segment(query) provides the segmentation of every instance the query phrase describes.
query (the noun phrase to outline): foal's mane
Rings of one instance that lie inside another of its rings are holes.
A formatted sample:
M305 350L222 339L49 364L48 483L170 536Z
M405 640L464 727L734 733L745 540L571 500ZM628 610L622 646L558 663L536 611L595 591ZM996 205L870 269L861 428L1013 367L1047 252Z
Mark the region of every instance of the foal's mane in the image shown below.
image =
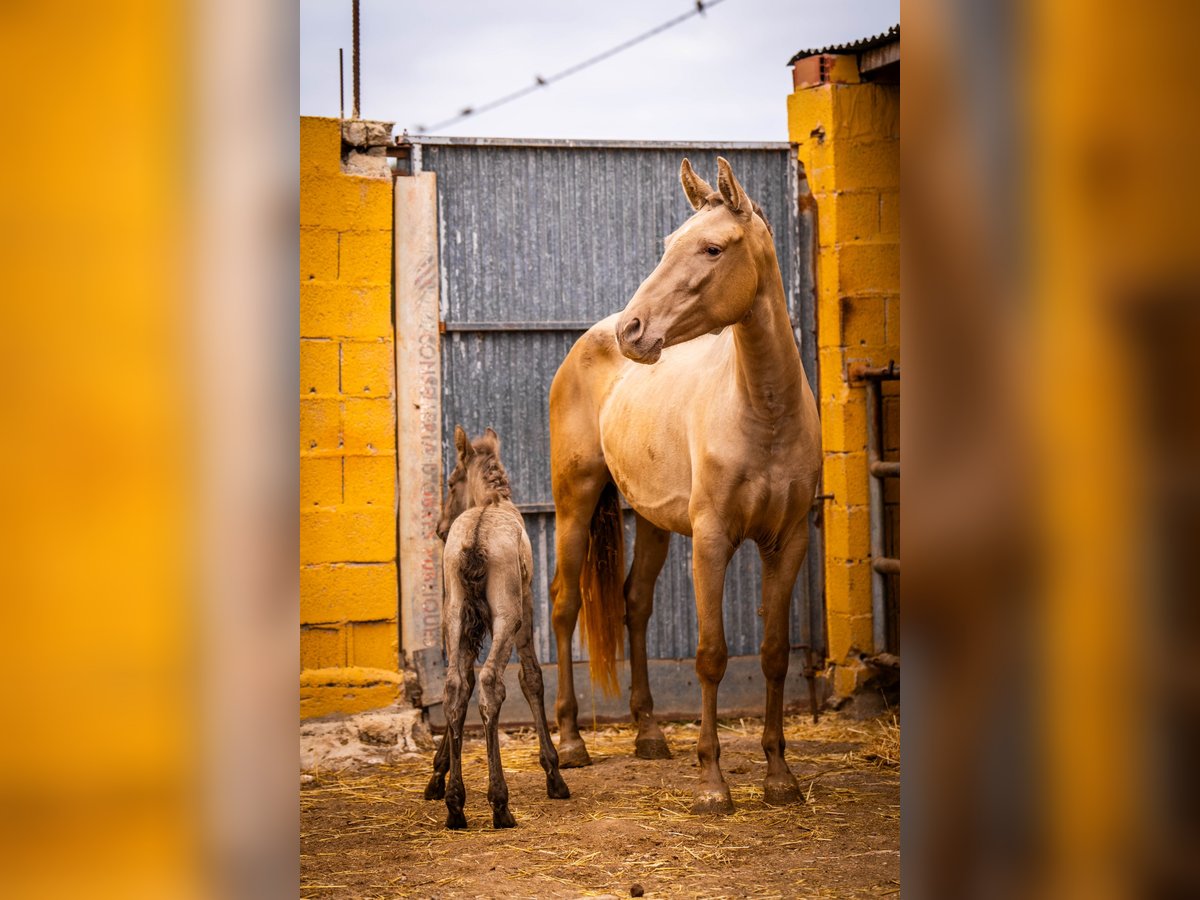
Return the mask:
M467 466L467 476L471 490L471 496L475 506L498 504L503 501L511 501L511 488L506 470L499 459L497 449L489 439L485 437L474 443L473 448L475 452Z

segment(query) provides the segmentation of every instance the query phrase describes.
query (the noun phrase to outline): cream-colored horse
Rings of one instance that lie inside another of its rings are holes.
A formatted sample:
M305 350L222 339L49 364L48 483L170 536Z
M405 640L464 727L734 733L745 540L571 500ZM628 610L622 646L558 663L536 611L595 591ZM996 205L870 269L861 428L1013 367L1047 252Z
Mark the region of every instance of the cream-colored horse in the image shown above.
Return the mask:
M559 757L565 767L590 763L577 723L577 704L571 668L571 639L582 603L594 681L615 685L614 649L622 642L622 618L629 628L631 672L631 710L638 729L636 754L647 759L670 755L663 733L654 719L646 666L646 627L652 608L654 584L665 559L670 531L691 536L699 638L695 662L702 689L702 722L698 748L701 771L693 811L727 814L734 807L719 765L717 691L728 661L722 606L726 568L737 547L748 538L757 544L763 563L761 666L766 680L765 721L762 743L766 757L765 800L776 804L799 800L799 788L785 761L782 727L783 689L789 658L789 599L808 546L808 512L814 497L821 461L819 417L789 321L784 289L770 228L722 158L718 160L718 190L699 178L685 158L679 177L695 215L666 239L664 256L621 313L597 323L575 344L556 375L550 393L552 482L556 513L557 568L552 587L558 658ZM637 513L634 561L622 589L621 536L614 484Z

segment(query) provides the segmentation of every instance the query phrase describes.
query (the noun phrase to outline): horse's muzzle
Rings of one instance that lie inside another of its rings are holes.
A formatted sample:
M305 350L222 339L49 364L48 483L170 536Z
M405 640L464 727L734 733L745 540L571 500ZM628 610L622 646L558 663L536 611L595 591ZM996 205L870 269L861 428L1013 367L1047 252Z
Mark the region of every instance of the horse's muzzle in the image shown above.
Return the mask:
M656 363L661 355L664 341L663 337L654 337L648 333L643 321L636 316L624 321L618 320L616 328L616 337L619 349L625 357L638 363L649 364Z

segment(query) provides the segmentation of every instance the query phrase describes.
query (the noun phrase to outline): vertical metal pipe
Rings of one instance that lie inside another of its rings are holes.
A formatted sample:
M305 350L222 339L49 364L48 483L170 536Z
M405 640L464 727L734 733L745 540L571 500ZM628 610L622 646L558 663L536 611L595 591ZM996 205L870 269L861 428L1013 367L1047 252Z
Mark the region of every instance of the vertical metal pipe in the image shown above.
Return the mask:
M360 21L359 0L352 0L352 13L353 35L352 60L353 119L360 119Z
M884 537L884 512L882 479L870 473L868 477L869 503L870 552L872 560L885 558ZM868 468L881 459L880 395L881 389L879 380L869 377L866 381L866 409ZM887 651L886 586L885 576L871 567L874 652L879 653Z
M344 120L344 53L343 48L339 48L339 118Z

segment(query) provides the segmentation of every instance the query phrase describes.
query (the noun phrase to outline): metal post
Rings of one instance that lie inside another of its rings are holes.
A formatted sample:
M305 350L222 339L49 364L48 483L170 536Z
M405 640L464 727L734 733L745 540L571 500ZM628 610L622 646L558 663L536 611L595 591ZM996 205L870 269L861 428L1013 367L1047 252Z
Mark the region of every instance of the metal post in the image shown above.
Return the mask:
M353 35L352 60L353 118L357 120L360 116L360 23L359 0L352 0L352 13Z

